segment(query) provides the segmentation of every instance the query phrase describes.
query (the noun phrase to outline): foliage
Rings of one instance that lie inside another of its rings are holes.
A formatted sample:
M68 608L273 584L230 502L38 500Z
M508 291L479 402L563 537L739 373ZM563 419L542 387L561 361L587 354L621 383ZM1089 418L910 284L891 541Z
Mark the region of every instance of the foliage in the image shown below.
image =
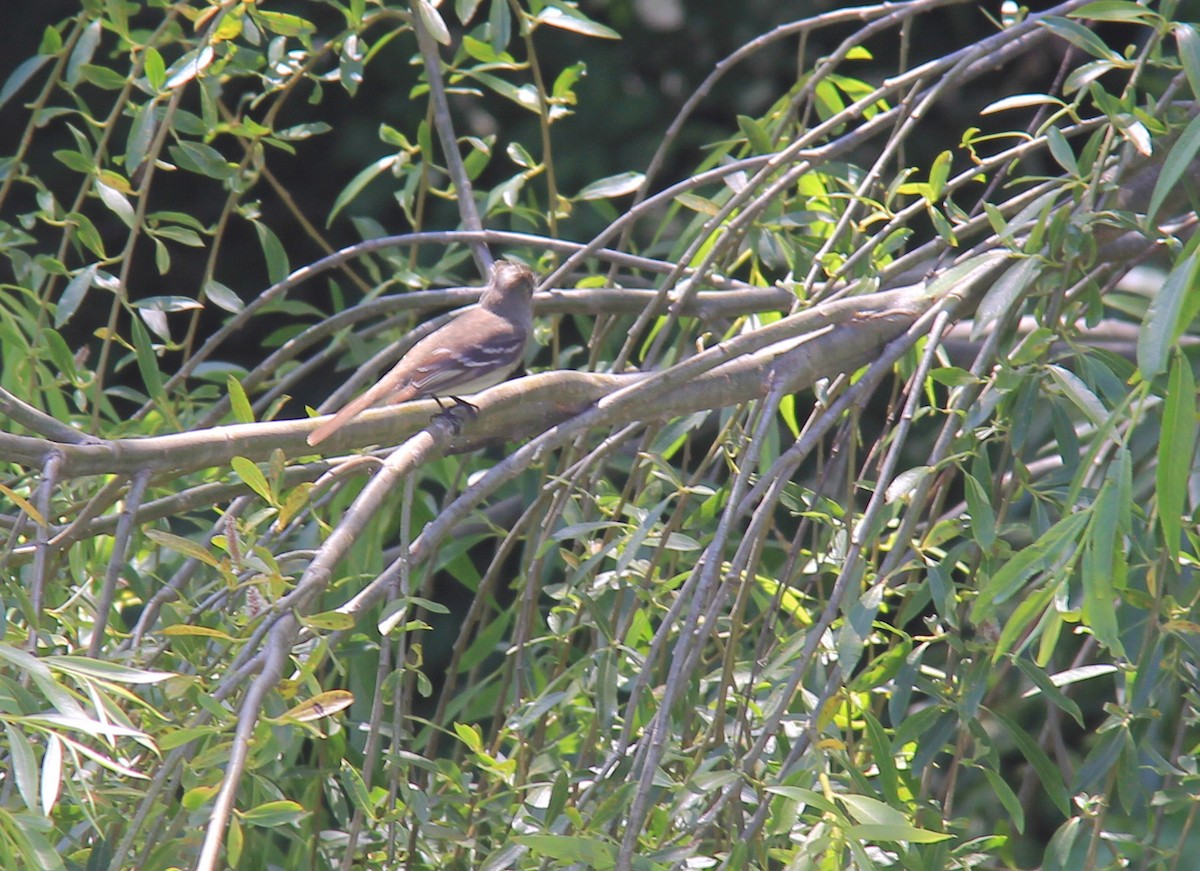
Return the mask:
M775 27L718 64L665 128L655 157L568 190L559 175L558 130L582 101L586 64L548 60L587 39L618 46L619 32L564 0L501 2L120 3L83 0L0 85L0 108L26 100L21 141L0 163L2 481L0 866L54 868L1050 868L1187 867L1197 803L1197 466L1195 189L1200 138L1200 32L1169 4L1071 0L1033 16L1007 12L987 36L913 65L910 56L949 5L925 0L832 11ZM322 408L336 408L402 351L414 322L475 297L463 289L500 249L541 269L539 374L488 391L459 432L429 418L431 403L377 412L330 441L331 450L402 444L354 458L318 455L303 442L310 425L278 420L323 372L357 370ZM295 159L322 173L319 142L344 135L327 104L389 77L406 90L413 117L369 116L385 151L364 149L322 218L307 215L276 170ZM749 81L755 58L787 46L796 72L763 111L729 118L680 182L663 182L663 166L720 80ZM961 116L972 86L1050 53L1061 61L1060 77ZM362 204L386 187L411 231L390 237ZM464 134L464 118L513 112L525 122ZM958 106L956 144L926 119Z

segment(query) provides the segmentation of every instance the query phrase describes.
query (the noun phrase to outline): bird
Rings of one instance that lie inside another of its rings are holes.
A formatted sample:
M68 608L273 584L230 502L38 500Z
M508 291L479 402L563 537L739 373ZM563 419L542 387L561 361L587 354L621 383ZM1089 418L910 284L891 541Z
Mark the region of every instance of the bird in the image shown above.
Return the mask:
M457 406L476 407L459 397L478 392L503 381L522 363L532 330L532 295L535 284L534 274L527 266L502 259L493 264L489 283L483 291L477 307L468 308L416 343L383 378L313 430L307 437L307 443L312 447L326 439L363 410L381 403L395 404L432 396L442 409L441 396L453 399Z

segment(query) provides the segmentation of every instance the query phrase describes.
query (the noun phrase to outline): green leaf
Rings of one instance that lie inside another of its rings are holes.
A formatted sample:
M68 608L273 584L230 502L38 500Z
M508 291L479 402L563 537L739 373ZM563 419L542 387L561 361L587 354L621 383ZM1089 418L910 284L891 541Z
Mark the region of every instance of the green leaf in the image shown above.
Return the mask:
M1024 809L1018 797L1004 779L996 772L985 766L981 766L980 770L982 770L991 787L993 793L1000 801L1018 833L1024 833L1025 824Z
M104 204L111 211L128 227L132 229L136 223L136 214L133 207L123 194L105 184L97 179L94 183L96 191Z
M398 159L397 155L387 155L378 159L356 174L336 198L326 222L326 227L330 226L339 212L355 198L372 180L385 171L391 170L396 164Z
M235 291L214 279L209 279L204 286L204 296L220 308L231 313L236 313L244 309L244 304Z
M145 51L144 58L144 72L148 82L154 91L161 91L166 83L166 65L161 55L154 46L148 46Z
M47 747L43 757L40 788L41 792L41 813L47 817L51 815L61 790L63 765L63 754L62 743L55 735L51 734L47 736Z
M947 833L941 833L905 824L894 825L878 824L851 825L847 833L850 837L869 842L886 841L917 843L936 843L950 839L955 836Z
M1066 106L1062 100L1046 94L1020 94L1001 99L990 104L980 111L980 114L990 114L1013 109L1036 107L1048 104L1059 107Z
M148 393L153 400L159 404L164 413L169 413L164 384L150 337L140 317L134 317L131 321L132 336L137 364Z
M451 43L450 33L445 23L436 9L428 0L416 0L416 8L421 21L425 28L438 43L447 46Z
M512 29L512 14L507 3L501 2L490 2L488 25L487 29L490 34L490 43L494 51L498 53L504 51L511 39Z
M316 32L317 28L313 23L299 16L286 13L264 10L261 5L255 5L254 18L264 26L270 32L289 37L303 37Z
M929 179L932 200L941 200L952 164L953 156L952 151L944 150L936 157L930 170Z
M107 257L100 234L91 220L85 215L79 212L72 212L67 214L67 220L75 225L77 237L82 244L97 257L103 259Z
M587 72L586 64L580 62L568 66L562 70L556 78L551 90L551 97L555 100L569 103L573 105L575 101L573 89L575 85Z
M1021 259L1006 270L987 292L977 308L971 331L972 341L979 340L988 330L1008 317L1023 295L1040 273L1040 262L1035 258L1030 257Z
M235 177L238 171L237 167L231 163L216 149L206 144L182 140L171 146L168 150L176 164L185 170L222 181Z
M227 391L231 401L231 406L235 419L240 423L254 423L254 412L243 387L238 378L232 374L228 374L226 380Z
M455 722L453 726L455 733L459 738L472 752L479 753L484 750L481 736L474 726Z
M1090 511L1083 510L1064 517L1039 537L1037 541L1018 552L990 578L986 580L972 608L972 620L978 624L992 616L990 606L1002 603L1019 591L1021 587L1029 577L1052 566L1064 553L1073 552L1077 544L1077 539L1090 519Z
M1196 427L1197 405L1196 386L1189 358L1178 350L1173 356L1164 403L1161 436L1158 442L1156 476L1156 511L1164 542L1173 562L1178 562L1181 556L1180 539L1182 532L1182 516L1186 500L1189 476L1187 470L1191 469L1196 446Z
M126 143L125 166L127 172L131 173L142 163L154 137L157 117L156 108L154 102L149 102L136 108Z
M1173 144L1164 161L1147 209L1147 221L1152 225L1159 209L1166 198L1175 190L1200 148L1200 114L1191 121Z
M839 794L835 797L845 805L851 818L857 823L876 826L905 826L909 823L907 817L898 810L879 800L868 796L853 794Z
M576 836L540 835L521 835L513 838L515 842L529 849L535 857L555 860L566 863L574 863L596 871L607 871L615 866L616 848L612 845L599 839Z
M1123 58L1109 47L1093 32L1081 24L1066 18L1055 16L1047 16L1038 23L1063 39L1079 48L1085 52L1103 60L1107 60L1119 65L1123 65Z
M174 90L189 82L210 65L215 57L215 51L210 45L202 48L193 50L186 53L177 60L166 70L167 80L165 87L168 90Z
M79 80L80 67L85 64L90 63L100 42L102 23L100 19L96 19L86 27L74 47L69 58L64 76L64 80L70 85L74 86Z
M535 17L534 21L589 36L608 39L621 39L620 33L591 19L572 6L548 0L547 4Z
M266 477L254 462L244 457L238 456L231 459L231 466L240 479L269 504L275 504L275 500Z
M468 24L475 14L482 0L455 0L455 7L456 15L461 23L464 25Z
M372 819L377 819L377 813L375 805L371 800L369 792L360 772L343 759L340 766L341 781L354 806L360 809Z
M79 677L92 678L99 680L139 685L145 685L158 683L176 676L173 672L146 670L76 655L52 655L43 658L44 662L53 670Z
M995 516L987 490L975 477L968 475L964 477L965 495L970 516L971 528L975 539L985 552L991 549L996 540L995 523Z
M1093 520L1089 527L1080 575L1083 589L1082 617L1098 641L1116 657L1123 658L1125 653L1120 636L1114 601L1116 597L1113 581L1117 547L1122 547L1118 527L1118 515L1121 507L1117 503L1117 484L1111 476L1103 484L1093 503Z
M1095 0L1069 13L1069 17L1089 20L1119 22L1154 21L1161 20L1161 17L1145 6L1128 0Z
M992 709L992 714L1010 734L1021 753L1031 765L1041 781L1047 795L1064 816L1069 816L1071 811L1071 802L1069 793L1057 768L1041 748L1036 740L1026 732L1014 721Z
M243 812L238 812L238 817L246 824L264 827L271 827L296 823L308 816L308 812L297 802L289 800L278 800L265 803Z
M179 296L153 296L136 301L133 306L138 309L147 311L170 312L179 312L199 309L203 306L191 297Z
M331 716L351 706L354 700L353 694L345 690L328 690L320 693L294 706L276 719L280 720L289 719L305 722L309 722ZM351 616L343 613L342 616L353 622Z
M630 171L600 179L589 184L580 191L576 198L580 200L591 200L612 198L630 194L636 191L644 180L644 173Z
M98 269L98 264L92 264L75 275L67 285L62 294L55 309L54 325L56 329L66 323L76 312L94 283Z
M22 731L7 722L4 727L8 738L9 761L15 778L17 791L28 809L37 811L38 803L38 789L37 764L32 744Z
M63 47L63 42L61 33L52 25L47 25L43 32L42 38L37 51L38 55L53 55L58 53Z
M0 88L0 109L4 108L4 104L11 100L13 95L22 88L22 86L37 74L50 58L49 54L41 54L27 60L10 73L4 84L4 88Z
M308 628L324 631L343 631L353 628L355 621L352 615L338 611L328 611L301 617L301 623Z
M1200 35L1194 25L1183 23L1176 23L1173 28L1182 65L1191 90L1195 99L1200 100Z
M1096 426L1102 426L1110 415L1101 400L1079 377L1069 370L1057 365L1048 365L1045 370L1050 374L1056 388L1078 408Z
M737 120L739 128L748 140L752 153L758 155L769 154L774 151L769 135L760 121L745 115L738 115Z
M1195 285L1200 264L1200 252L1195 251L1174 267L1151 300L1138 335L1136 356L1138 367L1144 379L1151 380L1165 370L1167 358L1183 327L1180 323L1180 315L1183 310L1185 297Z
M167 225L156 228L152 231L154 236L170 240L189 247L204 247L204 243L199 234L190 228Z
M1078 177L1080 173L1074 152L1066 138L1058 127L1052 126L1046 130L1047 142L1051 155L1060 166L1072 177Z
M214 568L219 567L220 561L202 544L174 534L151 528L146 528L144 533L150 540L163 547L198 561L207 566ZM229 638L223 632L220 637ZM189 628L184 626L175 628Z
M1019 668L1030 680L1035 685L1021 695L1023 699L1042 694L1055 705L1070 715L1082 729L1084 725L1083 713L1078 704L1059 690L1059 675L1049 675L1025 657L1018 656L1013 659ZM1109 672L1116 671L1116 666L1105 666ZM1064 684L1073 681L1063 680ZM1078 670L1069 670L1066 674Z
M265 257L269 279L274 284L281 282L288 276L290 269L286 252L275 233L269 227L255 220L254 225Z

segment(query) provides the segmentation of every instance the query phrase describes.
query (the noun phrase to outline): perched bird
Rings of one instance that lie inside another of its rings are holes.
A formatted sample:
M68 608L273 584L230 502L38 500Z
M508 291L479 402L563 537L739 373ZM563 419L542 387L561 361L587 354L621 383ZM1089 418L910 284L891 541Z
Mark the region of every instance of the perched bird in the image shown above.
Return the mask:
M306 439L310 445L317 445L362 411L377 404L394 404L427 397L449 397L460 405L468 405L459 396L478 392L503 381L521 364L532 329L532 294L535 282L533 272L523 265L507 261L499 261L493 265L490 282L484 290L477 307L466 310L415 344L383 378L311 432Z

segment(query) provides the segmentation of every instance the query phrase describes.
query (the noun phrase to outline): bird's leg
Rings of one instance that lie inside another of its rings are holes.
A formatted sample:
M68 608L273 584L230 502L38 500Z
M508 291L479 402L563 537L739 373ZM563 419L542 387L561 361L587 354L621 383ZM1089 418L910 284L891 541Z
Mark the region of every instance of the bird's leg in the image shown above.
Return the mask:
M431 422L439 418L446 418L456 436L461 432L462 420L459 416L460 410L467 409L472 417L480 411L477 406L457 396L449 396L456 403L448 408L443 405L440 397L434 396L435 401L440 409L439 413L431 418Z

